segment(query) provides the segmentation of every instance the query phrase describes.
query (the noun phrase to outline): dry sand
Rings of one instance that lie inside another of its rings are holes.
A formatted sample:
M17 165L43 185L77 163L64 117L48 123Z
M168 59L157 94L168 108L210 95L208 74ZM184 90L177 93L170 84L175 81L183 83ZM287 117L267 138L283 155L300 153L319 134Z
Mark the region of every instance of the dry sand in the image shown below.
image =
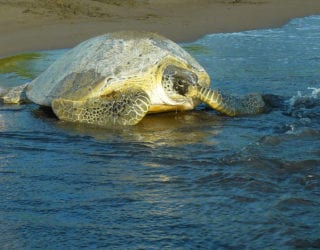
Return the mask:
M229 32L261 28L275 27L283 24L292 18L305 16L313 14L320 14L320 0L77 0L0 0L0 57L6 56L24 51L70 47L90 37L116 30L125 29L145 30L158 32L176 41L190 41L208 33Z

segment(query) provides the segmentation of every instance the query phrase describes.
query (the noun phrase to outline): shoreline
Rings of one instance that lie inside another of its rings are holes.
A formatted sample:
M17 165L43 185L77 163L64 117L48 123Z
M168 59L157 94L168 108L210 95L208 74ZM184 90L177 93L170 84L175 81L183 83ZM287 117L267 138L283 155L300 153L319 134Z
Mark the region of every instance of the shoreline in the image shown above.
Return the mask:
M26 1L18 0L0 0L0 58L27 51L46 50L72 47L84 40L94 36L117 30L141 30L157 32L177 42L185 42L192 41L207 34L216 33L225 33L256 29L279 27L294 18L320 14L320 0L280 0L254 0L186 0L182 1L176 0L99 0L94 1L80 0L76 2L70 0L52 1L30 0Z

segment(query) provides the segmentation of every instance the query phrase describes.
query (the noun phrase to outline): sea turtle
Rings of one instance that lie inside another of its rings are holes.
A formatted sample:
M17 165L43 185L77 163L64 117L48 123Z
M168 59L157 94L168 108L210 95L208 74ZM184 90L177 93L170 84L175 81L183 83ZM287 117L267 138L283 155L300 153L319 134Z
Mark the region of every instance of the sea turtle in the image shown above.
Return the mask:
M258 94L247 95L241 98L224 94L219 91L210 89L210 78L204 69L194 58L178 45L172 41L160 35L148 32L126 31L119 31L95 37L83 42L66 53L30 83L2 91L0 95L4 103L17 103L28 100L37 104L50 107L59 119L67 121L91 124L102 126L115 125L135 125L148 113L152 113L181 110L191 110L201 102L205 103L224 114L232 116L259 113L263 110L264 104L262 97Z

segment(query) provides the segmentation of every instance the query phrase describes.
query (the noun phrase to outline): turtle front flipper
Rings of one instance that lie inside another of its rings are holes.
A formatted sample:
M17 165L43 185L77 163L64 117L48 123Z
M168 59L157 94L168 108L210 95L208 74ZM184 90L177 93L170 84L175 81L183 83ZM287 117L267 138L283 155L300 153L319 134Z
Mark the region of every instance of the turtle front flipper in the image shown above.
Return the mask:
M259 94L250 94L242 97L238 97L230 95L225 94L219 91L204 87L197 87L196 96L202 101L214 109L220 112L229 116L250 115L262 113L264 110L265 104L261 95Z
M111 93L110 95L93 98L82 101L74 101L63 99L55 99L52 103L52 109L59 119L72 122L79 122L101 126L124 125L134 125L141 121L141 120L148 112L150 104L150 100L146 92L138 90L134 91L130 91L122 93Z

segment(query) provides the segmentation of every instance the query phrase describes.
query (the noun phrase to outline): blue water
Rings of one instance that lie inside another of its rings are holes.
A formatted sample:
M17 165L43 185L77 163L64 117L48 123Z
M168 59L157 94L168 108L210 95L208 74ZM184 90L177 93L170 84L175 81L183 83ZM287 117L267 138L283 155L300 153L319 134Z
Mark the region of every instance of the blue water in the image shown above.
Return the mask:
M0 104L0 249L241 249L320 249L320 26L320 15L293 20L281 28L233 33L208 35L194 42L182 44L206 68L212 79L212 87L239 94L254 92L277 95L286 100L282 105L275 105L269 112L257 116L231 118L220 115L202 106L191 112L149 115L136 127L99 129L66 123L58 120L47 111L33 104L17 106ZM31 76L36 76L67 50L41 51L42 55L24 65ZM13 70L0 75L0 86L14 86L32 79Z

